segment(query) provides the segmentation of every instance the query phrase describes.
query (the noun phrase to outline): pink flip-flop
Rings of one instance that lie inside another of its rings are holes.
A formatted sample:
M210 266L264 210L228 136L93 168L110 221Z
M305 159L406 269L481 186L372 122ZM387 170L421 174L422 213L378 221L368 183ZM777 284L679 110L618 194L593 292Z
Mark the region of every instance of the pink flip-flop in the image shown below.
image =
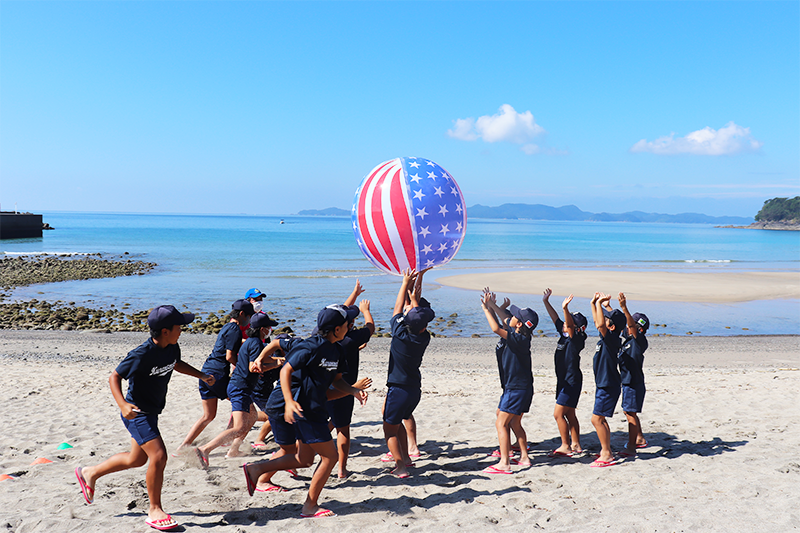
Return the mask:
M327 509L320 508L316 513L312 514L305 514L301 512L300 515L301 518L309 518L328 517L332 517L337 515L332 511Z
M597 459L591 463L589 467L599 468L603 468L615 465L617 462L613 460L611 461L603 461L599 459Z
M244 463L242 467L246 480L246 485L249 495L252 497L256 488L256 484L251 479L247 470L249 463Z
M82 467L76 467L75 472L77 478L82 491L82 493L85 499L86 503L91 504L93 503L94 490L90 487L88 485L85 479L82 474Z
M180 525L169 515L166 516L168 517L164 519L154 520L145 520L146 525L160 531L168 531L176 528Z
M502 470L497 468L494 466L490 466L483 469L482 472L488 474L513 474L513 472L509 470L509 471Z
M554 458L559 457L572 457L573 453L572 452L566 453L568 452L563 452L556 450L554 450L548 453L548 457Z
M276 485L270 485L269 487L265 488L259 488L257 486L254 490L258 492L286 492L286 489L280 486Z

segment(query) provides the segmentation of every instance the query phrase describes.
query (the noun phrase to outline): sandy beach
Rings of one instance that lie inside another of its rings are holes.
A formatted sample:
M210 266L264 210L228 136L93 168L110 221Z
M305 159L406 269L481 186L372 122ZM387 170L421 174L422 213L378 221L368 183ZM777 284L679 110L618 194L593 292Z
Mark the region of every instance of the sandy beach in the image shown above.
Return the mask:
M731 303L763 300L800 298L800 272L794 271L770 272L698 272L642 271L564 270L519 270L507 272L476 273L436 278L438 283L449 286L478 291L487 286L497 292L541 295L544 286L552 288L554 294L563 297L573 293L576 297L589 298L597 291L606 292L615 296L623 291L629 299L648 301L714 303Z
M551 460L546 454L557 445L557 428L552 416L555 380L552 365L555 338L534 338L532 345L536 392L531 412L523 419L532 447L533 465L510 476L488 476L480 470L493 462L487 456L497 445L493 414L500 392L493 352L494 338L432 340L423 364L423 397L417 413L422 454L410 479L400 480L388 475L379 458L384 450L379 411L384 396L388 339L374 338L362 353L362 375L374 377L376 384L367 405L354 411L351 475L347 480L330 479L320 501L339 515L331 519L302 520L298 518L311 470L301 471L299 480L280 473L274 480L291 490L248 497L239 464L261 458L224 459L225 448L213 452L207 473L190 457L169 458L163 494L164 506L188 531L246 532L266 530L396 531L399 526L411 531L599 531L789 531L800 525L800 461L795 454L800 433L800 337L652 338L646 361L647 397L641 419L649 444L636 458L605 469L590 468L591 456ZM4 331L0 344L0 360L4 386L0 392L3 416L0 425L0 473L16 477L0 481L0 524L9 532L147 531L144 468L113 474L99 480L94 505L85 505L73 472L75 467L95 463L130 446L108 387L108 376L123 355L144 340L143 334L48 331ZM201 410L194 379L175 373L160 425L167 447L173 451ZM590 452L600 450L589 420L594 390L591 370L592 340L582 357L585 388L578 410L584 447ZM185 360L200 367L212 347L214 336L185 334L180 342ZM626 440L625 420L619 408L611 422L613 447L618 450ZM207 441L228 422L225 408L198 442ZM31 465L42 457L53 463ZM73 448L57 450L65 442Z

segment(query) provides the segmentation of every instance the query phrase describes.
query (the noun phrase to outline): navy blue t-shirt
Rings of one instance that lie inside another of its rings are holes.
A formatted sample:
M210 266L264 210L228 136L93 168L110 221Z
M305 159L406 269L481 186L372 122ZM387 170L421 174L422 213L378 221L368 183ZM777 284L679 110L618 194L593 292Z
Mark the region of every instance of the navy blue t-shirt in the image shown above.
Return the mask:
M181 358L180 348L176 343L162 348L158 346L150 338L141 345L128 353L126 357L120 362L116 369L117 374L128 381L128 389L125 400L147 414L159 415L165 406L168 385L174 366Z
M620 375L617 366L617 356L619 352L621 343L618 333L607 329L605 336L598 341L595 353L593 359L593 367L595 378L596 387L601 388L619 388L621 381Z
M329 416L326 408L327 398L327 391L333 382L337 374L341 372L341 347L336 343L330 343L323 336L315 335L306 339L282 339L280 343L287 356L286 363L292 366L291 392L294 400L298 402L303 410L302 416L306 421L323 423L328 421ZM281 388L277 386L268 399L267 411L270 416L281 416L286 408Z
M339 342L343 359L342 372L342 377L348 384L352 385L358 380L359 366L359 347L368 342L372 335L368 327L356 328L349 331L343 340Z
M236 389L252 393L253 389L260 377L259 373L250 372L249 368L249 364L257 359L264 347L264 344L259 337L250 337L244 342L239 350L239 354L237 359L237 363L231 375L229 387L235 387Z
M531 338L515 332L506 322L503 326L507 333L504 345L498 359L498 368L503 390L524 390L533 386L533 377L531 367L531 352L530 348Z
M406 326L403 314L399 313L392 317L391 324L391 331L392 337L390 345L390 353L387 386L400 386L421 389L421 378L420 367L424 353L430 341L430 334L427 330L417 334L411 333Z
M563 333L564 322L559 319L555 324L560 336L554 357L555 369L557 380L556 394L566 386L579 389L582 387L583 377L580 367L580 352L584 349L587 336L584 332L575 332L571 339L568 334Z
M234 322L229 322L220 330L211 354L205 362L202 368L203 372L217 376L227 377L230 373L230 365L226 358L226 351L230 350L235 354L237 354L242 344L242 337L240 327Z
M639 333L637 337L627 337L618 355L619 368L622 384L636 387L644 382L643 368L644 356L644 352L647 350L648 344L646 337L643 333Z

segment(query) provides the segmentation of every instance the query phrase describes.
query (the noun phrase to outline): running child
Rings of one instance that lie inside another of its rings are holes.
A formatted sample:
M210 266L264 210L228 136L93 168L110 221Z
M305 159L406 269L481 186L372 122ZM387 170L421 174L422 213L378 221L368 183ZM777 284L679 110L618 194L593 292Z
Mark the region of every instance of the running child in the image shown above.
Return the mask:
M488 474L511 474L511 453L510 432L513 427L520 450L520 459L513 462L523 467L531 465L527 449L527 436L521 424L521 416L529 411L533 396L533 377L531 369L531 353L530 348L532 331L538 323L538 314L529 308L521 309L513 304L507 309L497 305L495 294L485 288L481 300L481 305L491 330L500 337L496 352L501 385L503 391L497 412L496 428L498 436L500 456L499 462L482 470Z
M409 478L408 467L413 465L408 454L408 436L402 420L410 418L421 398L421 379L420 366L431 337L426 325L436 316L426 300L421 302L420 290L421 283L415 284L418 274L414 269L408 269L403 272L403 277L396 300L391 321L391 337L387 385L387 393L383 415L383 429L388 448L396 466L390 473L401 478ZM407 296L410 302L406 306Z
M218 401L228 399L227 388L230 377L230 365L236 365L238 351L242 343L242 336L240 326L248 324L251 316L255 313L252 304L245 300L237 300L232 305L229 323L224 326L219 333L213 349L202 368L203 372L213 375L216 381L214 385L210 386L201 381L199 385L203 414L194 424L174 455L179 454L184 448L191 447L194 441L200 434L215 418L217 413ZM207 467L207 463L201 461L201 466Z
M108 474L142 466L149 462L146 477L146 483L149 500L148 518L144 523L155 529L165 531L177 528L179 524L162 509L161 498L164 472L167 460L167 452L158 428L158 417L165 405L168 384L173 370L199 379L212 387L215 381L214 376L200 371L181 360L181 354L178 340L182 330L181 326L192 322L196 316L191 313L180 313L174 306L167 305L154 308L147 317L151 337L141 345L127 354L110 376L109 381L112 394L120 410L122 420L131 436L131 451L117 454L98 465L74 469L86 502L92 504L97 480ZM123 379L128 380L128 392L123 396L121 383Z
M610 296L596 292L591 300L593 319L600 336L593 359L593 366L596 388L595 404L591 421L597 433L601 446L601 451L598 457L590 466L595 467L606 467L615 464L611 446L611 434L607 419L613 416L614 410L620 394L621 379L617 366L617 355L620 349L620 334L625 324L625 317L621 311L617 310L608 311L602 307L609 302Z
M636 449L647 447L647 442L643 435L640 421L638 415L642 410L646 390L643 371L644 354L648 347L646 333L649 326L649 319L645 314L641 313L630 314L627 307L627 302L624 294L620 292L618 296L620 307L626 318L627 329L623 333L624 341L618 356L622 387L622 408L628 420L629 438L627 446L621 455L632 456L636 454Z
M348 332L343 340L339 342L344 362L342 377L346 383L358 389L365 390L371 385L371 378L358 379L359 361L359 354L361 347L369 341L375 329L373 318L370 311L370 300L362 300L356 309L353 305L358 296L363 294L364 290L357 279L355 288L344 304L348 309ZM351 441L350 426L354 405L354 396L335 390L328 393L328 398L335 397L327 402L327 408L330 418L330 426L336 428L337 434L336 442L338 451L338 477L342 479L348 477L347 463ZM365 326L355 329L355 319L359 313L364 314ZM350 316L355 310L356 314L351 321Z
M231 447L226 456L230 458L242 455L239 448L242 441L257 419L257 414L252 397L254 388L261 374L250 371L250 363L256 360L264 348L264 341L269 336L271 328L278 323L261 311L252 315L249 323L248 338L243 344L239 351L236 365L231 375L227 389L227 394L231 402L232 414L232 427L225 430L205 445L196 448L197 457L206 469L209 463L209 454L219 446L232 441ZM263 371L271 370L279 367L283 362L283 358L269 358L262 367Z
M562 303L564 318L563 322L548 300L552 293L549 288L544 291L543 301L559 335L559 341L554 355L555 371L557 380L556 391L556 403L554 411L554 417L557 423L561 439L561 446L549 453L550 457L562 457L582 453L580 441L580 425L575 413L582 389L583 377L580 367L580 352L584 349L586 338L585 329L588 321L580 312L570 313L568 306L574 297L571 293Z
M288 427L273 422L273 433L278 443L296 437L300 442L296 455L285 455L263 462L243 465L248 492L251 496L261 481L261 475L276 471L310 466L317 454L322 458L313 475L307 497L300 512L300 517L320 517L335 516L334 512L319 507L318 500L322 489L338 459L337 451L328 428L327 391L331 385L356 397L362 403L366 401L367 393L349 385L341 378L339 341L344 338L348 330L348 309L341 305L331 305L320 311L317 320L318 334L292 343L280 375L281 392L284 404L284 420ZM259 371L283 342L272 341L251 365L251 369ZM294 433L291 437L278 437L285 431Z

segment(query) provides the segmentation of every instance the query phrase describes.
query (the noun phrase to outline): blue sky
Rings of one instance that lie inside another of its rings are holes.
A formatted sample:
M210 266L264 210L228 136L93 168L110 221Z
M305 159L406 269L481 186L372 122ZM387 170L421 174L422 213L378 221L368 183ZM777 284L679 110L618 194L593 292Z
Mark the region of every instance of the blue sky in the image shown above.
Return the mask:
M573 205L588 211L701 212L714 215L753 216L768 197L800 195L800 2L63 2L4 2L0 6L0 208L33 211L90 211L285 214L334 206L348 209L361 179L378 163L398 156L419 156L435 160L455 177L469 205L514 202Z

